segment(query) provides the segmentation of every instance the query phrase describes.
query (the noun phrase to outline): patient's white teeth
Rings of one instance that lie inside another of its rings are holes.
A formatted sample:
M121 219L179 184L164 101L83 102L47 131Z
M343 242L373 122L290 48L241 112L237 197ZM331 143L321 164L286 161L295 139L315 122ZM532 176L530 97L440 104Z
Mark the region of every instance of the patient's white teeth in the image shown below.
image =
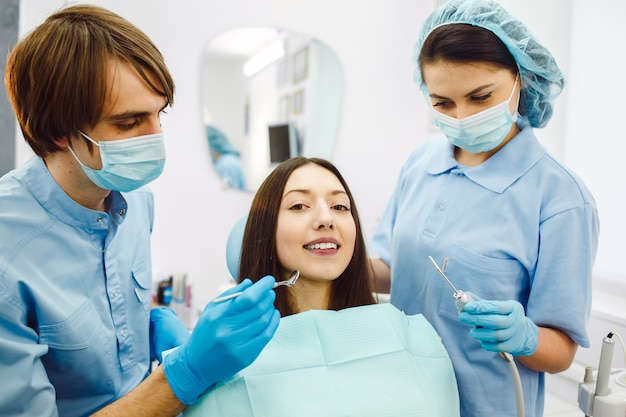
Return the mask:
M327 242L329 243L320 243L306 246L307 249L313 249L311 250L319 249L323 250L330 249L337 249L337 245L334 243Z

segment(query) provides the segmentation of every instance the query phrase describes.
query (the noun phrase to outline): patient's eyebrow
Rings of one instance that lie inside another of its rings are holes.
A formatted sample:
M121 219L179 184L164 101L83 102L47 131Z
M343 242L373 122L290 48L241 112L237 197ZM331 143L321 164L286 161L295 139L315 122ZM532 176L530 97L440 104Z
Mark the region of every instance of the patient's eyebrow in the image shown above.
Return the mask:
M299 193L307 195L311 194L313 192L309 189L291 189L293 190L289 190L284 193L283 198L287 196L292 193ZM335 189L337 190L332 190L327 193L327 194L332 195L337 195L342 194L347 195L346 191L339 189Z

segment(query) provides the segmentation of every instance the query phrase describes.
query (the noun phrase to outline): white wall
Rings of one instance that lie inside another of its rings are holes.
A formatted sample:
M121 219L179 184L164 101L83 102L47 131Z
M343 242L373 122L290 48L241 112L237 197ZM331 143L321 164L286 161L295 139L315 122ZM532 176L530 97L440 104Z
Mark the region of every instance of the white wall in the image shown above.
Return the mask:
M621 126L624 116L623 99L626 95L626 81L622 72L626 61L623 44L626 39L622 28L626 17L626 3L622 0L600 0L592 2L585 0L573 0L572 14L569 71L569 91L566 103L565 138L564 159L585 181L595 196L600 216L600 231L599 248L594 270L594 280L593 309L589 326L591 348L578 350L575 362L569 371L546 379L555 394L571 401L575 396L586 365L597 369L603 337L610 332L616 332L626 339L626 270L623 261L626 250L626 177L620 170L626 150L626 134ZM613 367L626 367L619 343L614 352Z
M626 253L626 176L621 171L626 150L626 135L622 124L626 110L626 78L623 70L626 65L624 22L626 15L626 3L622 0L604 0L591 2L583 0L575 0L573 20L570 81L572 87L568 103L567 132L568 142L566 160L585 180L594 193L601 215L601 235L595 271L597 277L619 279L626 284L626 268L623 261Z
M241 26L273 25L312 35L329 45L337 54L344 67L345 89L334 161L345 176L355 195L366 233L370 237L395 183L396 176L408 153L430 135L425 101L412 79L411 52L422 22L436 1L397 0L366 2L359 0L209 0L194 2L191 10L169 0L103 0L93 1L120 13L145 31L163 52L177 83L175 106L163 120L167 141L168 161L164 174L153 184L157 205L153 246L155 270L163 272L187 272L195 287L197 306L216 295L218 286L229 280L225 262L225 244L231 225L246 213L252 198L251 194L223 188L212 168L206 146L200 102L200 75L201 51L207 41L222 31ZM626 253L625 224L622 214L626 212L625 177L620 168L626 146L621 124L624 112L622 98L626 96L622 27L626 12L624 0L502 0L503 4L526 21L557 58L569 80L563 96L558 100L554 119L548 127L537 133L555 155L563 159L581 175L596 196L602 221L601 244L596 271L603 278L626 278L620 259ZM20 22L23 31L38 23L63 1L22 0ZM29 154L19 138L18 163ZM622 300L625 293L622 288L617 297Z

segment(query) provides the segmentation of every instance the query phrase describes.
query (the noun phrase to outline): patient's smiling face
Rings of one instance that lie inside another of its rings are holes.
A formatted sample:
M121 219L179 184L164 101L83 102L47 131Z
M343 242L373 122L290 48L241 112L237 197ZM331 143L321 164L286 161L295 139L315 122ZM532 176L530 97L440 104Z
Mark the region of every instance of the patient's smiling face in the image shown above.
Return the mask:
M279 210L276 234L276 243L278 259L287 272L298 269L301 273L299 281L291 290L308 285L320 285L327 286L343 272L350 262L354 251L356 236L356 226L350 210L350 199L341 183L333 173L316 164L308 164L296 169L289 178L284 189Z

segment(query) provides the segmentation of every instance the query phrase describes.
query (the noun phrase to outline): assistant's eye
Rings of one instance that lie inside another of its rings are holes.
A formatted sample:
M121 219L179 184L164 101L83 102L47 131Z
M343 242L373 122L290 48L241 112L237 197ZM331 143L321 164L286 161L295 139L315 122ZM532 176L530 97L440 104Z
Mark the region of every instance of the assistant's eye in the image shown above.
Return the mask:
M442 100L440 101L439 101L432 103L432 106L435 107L446 108L451 106L451 101L447 100Z
M477 102L482 102L487 100L492 97L492 93L491 92L484 95L479 96L475 96L471 97L471 100Z

